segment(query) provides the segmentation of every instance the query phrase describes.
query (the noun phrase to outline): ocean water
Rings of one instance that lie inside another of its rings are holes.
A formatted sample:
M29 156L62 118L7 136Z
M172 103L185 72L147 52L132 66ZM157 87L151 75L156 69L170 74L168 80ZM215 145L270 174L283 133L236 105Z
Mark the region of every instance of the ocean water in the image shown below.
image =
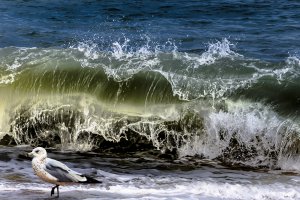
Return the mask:
M239 1L235 0L207 1L114 1L80 0L76 1L54 0L50 1L36 0L1 0L0 5L0 146L0 199L25 197L24 199L49 199L51 185L43 183L34 176L26 152L37 146L48 148L51 157L59 159L79 171L90 173L97 178L105 181L99 185L61 187L61 199L255 199L300 199L299 181L300 163L300 22L300 3L296 1Z

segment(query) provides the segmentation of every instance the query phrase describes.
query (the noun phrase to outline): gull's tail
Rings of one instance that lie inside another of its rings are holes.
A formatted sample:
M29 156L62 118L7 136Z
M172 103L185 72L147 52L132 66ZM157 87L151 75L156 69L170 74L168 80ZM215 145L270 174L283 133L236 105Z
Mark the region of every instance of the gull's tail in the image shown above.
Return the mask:
M79 183L87 183L85 184L94 183L102 183L102 182L90 177L86 176L85 175L86 181L82 181Z

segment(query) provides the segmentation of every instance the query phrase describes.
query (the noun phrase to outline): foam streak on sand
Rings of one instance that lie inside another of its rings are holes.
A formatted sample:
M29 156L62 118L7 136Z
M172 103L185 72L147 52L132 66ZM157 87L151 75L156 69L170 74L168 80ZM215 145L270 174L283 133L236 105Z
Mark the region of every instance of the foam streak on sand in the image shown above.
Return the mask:
M154 178L150 179L151 185L145 186L147 185L134 186L132 182L111 186L107 189L102 187L88 186L66 186L60 191L64 198L70 198L71 193L74 199L97 199L92 196L100 196L105 199L109 199L113 197L120 199L132 199L136 198L157 199L159 198L164 199L172 198L181 199L232 199L259 200L263 199L282 200L296 199L300 197L300 190L296 189L293 185L289 185L283 186L279 184L255 184L251 183L245 184L237 184L208 181L187 180L181 179L177 180L182 182L176 182L176 180L170 180L166 178ZM32 196L27 192L32 191L33 195L37 197L44 194L48 194L49 190L47 189L48 185L34 184L19 184L15 185L7 184L1 184L0 195L10 192L12 198L22 195L26 199L32 199ZM165 181L170 181L169 185ZM143 181L147 181L146 177Z

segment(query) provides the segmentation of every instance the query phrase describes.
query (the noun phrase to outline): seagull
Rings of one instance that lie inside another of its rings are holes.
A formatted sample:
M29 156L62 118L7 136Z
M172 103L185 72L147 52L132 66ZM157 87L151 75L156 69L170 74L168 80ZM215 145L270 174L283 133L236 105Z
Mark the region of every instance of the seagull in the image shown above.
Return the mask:
M97 180L72 170L64 164L56 160L49 158L47 158L47 152L44 148L40 147L36 147L38 148L33 149L31 153L27 154L32 157L33 157L32 162L32 167L36 175L44 181L50 183L55 184L51 191L51 196L54 195L55 187L57 190L57 196L55 197L59 197L59 186L68 185L68 184L77 183L101 183L101 182Z

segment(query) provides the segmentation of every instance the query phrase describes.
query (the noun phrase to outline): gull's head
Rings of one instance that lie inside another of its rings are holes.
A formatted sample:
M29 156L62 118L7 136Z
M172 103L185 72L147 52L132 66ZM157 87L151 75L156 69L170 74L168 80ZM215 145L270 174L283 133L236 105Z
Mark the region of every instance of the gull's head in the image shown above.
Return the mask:
M33 149L31 153L27 154L32 157L41 159L46 158L47 158L47 153L45 149L41 147L36 147L38 148Z

